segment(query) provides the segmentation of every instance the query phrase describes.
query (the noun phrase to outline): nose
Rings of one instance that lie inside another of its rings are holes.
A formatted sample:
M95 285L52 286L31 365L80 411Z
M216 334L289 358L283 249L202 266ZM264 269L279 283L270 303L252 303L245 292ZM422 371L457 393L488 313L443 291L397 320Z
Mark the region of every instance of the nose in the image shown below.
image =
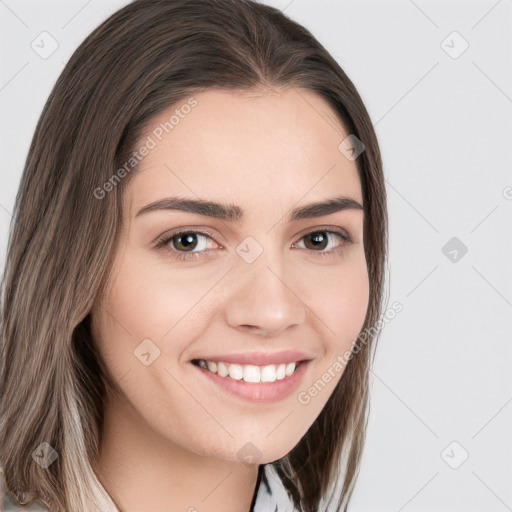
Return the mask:
M256 334L266 337L273 337L278 336L288 328L302 324L305 320L306 314L306 306L299 296L294 292L294 283L291 277L291 271L284 275L280 267L273 264L271 269L267 260L262 260L236 268L232 279L236 282L231 287L231 292L225 306L225 312L227 323L232 327L239 330L248 330Z

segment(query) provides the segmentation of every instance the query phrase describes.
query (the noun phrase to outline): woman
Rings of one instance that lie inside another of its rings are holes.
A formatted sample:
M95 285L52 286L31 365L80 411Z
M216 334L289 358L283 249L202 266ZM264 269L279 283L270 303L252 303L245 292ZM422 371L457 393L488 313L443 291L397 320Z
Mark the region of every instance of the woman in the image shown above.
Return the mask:
M386 208L381 159L375 134L360 95L340 67L310 33L275 9L247 0L135 0L98 27L73 54L50 96L37 127L20 184L3 283L0 454L7 490L22 504L36 497L52 511L157 511L324 510L328 504L345 511L355 482L363 445L367 411L369 361L381 308L386 241Z

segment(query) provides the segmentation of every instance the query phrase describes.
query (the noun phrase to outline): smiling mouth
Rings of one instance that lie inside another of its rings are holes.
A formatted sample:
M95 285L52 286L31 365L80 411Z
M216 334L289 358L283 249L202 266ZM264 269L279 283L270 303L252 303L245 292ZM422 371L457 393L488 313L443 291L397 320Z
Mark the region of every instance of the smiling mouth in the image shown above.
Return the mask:
M194 365L202 368L223 378L236 380L253 383L270 383L281 380L292 375L305 361L295 361L287 363L276 364L272 364L261 366L249 364L241 364L210 361L200 359L196 359L191 361Z

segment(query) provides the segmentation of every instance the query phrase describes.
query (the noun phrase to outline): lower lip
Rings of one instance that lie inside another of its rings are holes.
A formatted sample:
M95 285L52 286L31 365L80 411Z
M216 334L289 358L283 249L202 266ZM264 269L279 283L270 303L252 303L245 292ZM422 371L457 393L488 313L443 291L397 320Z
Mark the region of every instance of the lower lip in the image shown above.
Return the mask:
M199 366L193 365L206 377L226 392L232 394L249 401L260 403L267 403L276 402L285 398L291 394L301 383L310 361L302 361L292 375L273 382L269 382L251 383L226 377L221 377L210 371Z

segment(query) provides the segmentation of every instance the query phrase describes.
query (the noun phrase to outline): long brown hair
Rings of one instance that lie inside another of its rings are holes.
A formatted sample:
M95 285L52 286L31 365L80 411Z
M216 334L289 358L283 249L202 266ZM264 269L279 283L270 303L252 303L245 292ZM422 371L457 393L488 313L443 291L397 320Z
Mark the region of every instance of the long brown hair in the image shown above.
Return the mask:
M2 288L0 402L0 460L9 490L23 503L38 497L54 512L119 510L96 476L104 397L108 387L116 388L97 352L90 332L89 313L96 298L102 294L109 275L122 222L121 198L135 168L119 172L129 159L145 126L155 115L205 89L243 90L260 87L293 87L314 91L329 103L348 132L364 142L365 149L356 160L363 193L365 251L370 283L370 300L363 330L373 328L381 313L387 238L387 215L381 157L371 121L358 92L339 65L310 32L274 8L248 0L136 0L112 15L88 36L68 62L45 105L32 140L15 205ZM332 487L343 475L343 483L337 506L345 510L357 476L367 422L369 366L376 338L372 335L352 357L327 404L299 443L283 458L272 463L299 511L317 512L321 501L333 496ZM31 454L45 442L59 455L47 469L34 462Z

